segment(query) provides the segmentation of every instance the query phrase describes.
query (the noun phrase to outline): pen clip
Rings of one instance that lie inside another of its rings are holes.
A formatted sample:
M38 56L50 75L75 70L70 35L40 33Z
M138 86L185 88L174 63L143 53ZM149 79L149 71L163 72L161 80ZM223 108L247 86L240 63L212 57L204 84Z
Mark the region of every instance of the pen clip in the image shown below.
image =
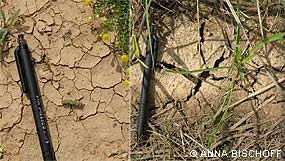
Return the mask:
M28 89L27 90L27 86L24 75L23 73L24 73L23 69L21 65L21 61L19 55L19 50L20 52L19 47L20 46L18 46L15 51L14 53L16 62L19 75L22 87L23 92L26 93L27 93Z

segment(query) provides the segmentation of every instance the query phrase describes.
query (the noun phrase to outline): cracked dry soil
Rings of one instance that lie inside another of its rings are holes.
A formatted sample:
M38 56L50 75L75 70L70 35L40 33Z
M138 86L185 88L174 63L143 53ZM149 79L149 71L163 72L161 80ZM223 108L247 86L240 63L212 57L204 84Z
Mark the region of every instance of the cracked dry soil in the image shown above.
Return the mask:
M192 19L189 15L180 14L174 18L166 14L158 17L163 17L156 22L156 30L160 40L159 56L155 71L155 77L152 83L152 91L149 100L149 124L148 130L150 131L145 144L140 147L137 144L136 132L137 130L137 120L141 90L141 83L131 85L131 146L132 144L131 157L135 160L142 160L146 159L153 160L173 159L182 160L187 159L196 160L192 158L187 158L189 149L199 149L201 148L185 135L189 135L205 147L207 147L207 142L217 122L206 126L201 126L218 111L221 106L229 84L227 69L201 74L194 74L190 77L167 72L166 69L178 69L191 70L222 66L226 66L230 64L232 60L231 53L227 45L234 45L234 31L235 27L230 21L226 22L215 13L212 6L201 5L201 27L197 25L197 21ZM274 87L245 101L230 109L229 114L220 130L217 134L215 141L212 145L212 149L221 149L223 150L256 148L265 149L284 149L284 119L285 113L284 106L284 102L278 90ZM263 88L272 83L271 79L268 77L260 61L256 57L247 67L250 72L246 80L241 83L237 83L234 91L232 104ZM267 46L269 52L267 56L261 55L268 58L278 80L284 78L284 48L278 46L278 42ZM249 31L250 40L255 41L260 40L258 27L254 27L255 22L250 19L245 19L243 22ZM141 82L143 75L141 64L137 63L131 66L131 82ZM273 24L273 16L269 16L264 20L265 28L273 28L277 26ZM199 36L201 36L201 52L206 63L204 63L198 50ZM257 116L253 114L253 109L259 109ZM141 46L142 53L145 54L145 46ZM199 34L197 31L198 26L203 31ZM207 158L195 158L198 160L207 160ZM221 160L224 158L210 158L214 160ZM251 158L241 158L247 160L251 160ZM146 44L141 40L140 44ZM181 103L179 108L177 102ZM175 13L175 9L171 13Z
M97 39L99 33L92 32L88 23L88 16L93 14L90 7L85 5L81 0L7 0L4 4L3 9L5 13L11 15L12 11L16 9L21 9L20 15L24 33L28 44L36 63L35 68L47 118L56 157L58 161L67 161L126 160L128 155L128 130L129 123L128 100L128 89L122 85L122 76L113 54L110 50L107 45ZM25 94L22 94L21 87L16 67L15 59L13 53L17 45L16 38L11 38L11 44L8 53L0 70L0 145L5 148L4 157L0 160L7 161L38 161L42 159L38 138L37 136L30 103ZM64 99L80 99L84 106L83 109L72 109L61 104Z

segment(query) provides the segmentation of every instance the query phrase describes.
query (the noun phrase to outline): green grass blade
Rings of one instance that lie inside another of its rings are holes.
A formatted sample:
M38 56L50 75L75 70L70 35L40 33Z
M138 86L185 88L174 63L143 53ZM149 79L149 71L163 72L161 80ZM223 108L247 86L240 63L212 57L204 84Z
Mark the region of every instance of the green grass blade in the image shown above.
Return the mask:
M181 71L170 70L166 70L166 72L174 73L176 74L187 75L195 73L201 73L207 71L213 71L221 69L228 69L232 68L229 66L225 66L227 67L216 67L204 69L200 69L188 71L179 70Z
M131 45L132 49L131 47L132 51L130 57L131 59L134 54L136 56L134 57L140 58L139 49L136 37L135 35L132 35L131 39L131 43L132 47Z
M6 29L0 29L0 40L1 40L4 34L5 30Z
M137 42L136 37L134 34L131 38L131 45L132 45L131 47L132 51L130 57L129 55L130 59L131 59L133 55L136 57L140 64L146 68L148 68L148 67L141 59L140 61L139 47Z
M225 99L226 104L224 112L221 119L219 121L217 125L214 129L214 130L211 134L208 141L208 148L210 149L216 135L216 134L220 128L221 126L228 114L230 105L231 105L233 93L233 91L235 83L235 79L231 79L233 80L230 83L230 87L227 95Z
M145 68L149 68L148 67L143 61L138 58L137 59L141 65L145 67Z
M207 121L202 123L202 127L214 122L215 122L215 120L219 117L220 113L218 110L215 114L214 113L212 117L211 115L211 118ZM223 107L225 107L227 99L224 99L223 103L222 103L221 107L223 110Z
M146 17L145 15L147 30L149 43L150 47L150 51L152 59L153 67L154 65L154 57L152 49L153 49L152 46L152 42L151 33L150 24L149 9L151 1L152 0L147 1L149 0L145 0L145 9L146 7L145 12Z
M263 40L259 42L249 51L249 55L242 60L241 64L245 64L254 58L256 54L256 51L262 47L262 46L267 44L278 40L284 37L285 35L285 33L279 33L275 34L266 38Z
M245 78L246 68L245 70L244 66L240 65L242 66L238 66L237 68L240 78L240 80L244 80Z
M11 16L9 20L8 27L11 27L14 23L16 19L19 15L20 13L20 9L16 10L12 16Z
M7 30L1 30L0 33L0 45L2 45L3 44L6 37L8 33Z
M236 40L235 55L235 63L238 65L240 65L242 53L240 49L240 37L241 39L240 32L240 26L238 25L237 27Z

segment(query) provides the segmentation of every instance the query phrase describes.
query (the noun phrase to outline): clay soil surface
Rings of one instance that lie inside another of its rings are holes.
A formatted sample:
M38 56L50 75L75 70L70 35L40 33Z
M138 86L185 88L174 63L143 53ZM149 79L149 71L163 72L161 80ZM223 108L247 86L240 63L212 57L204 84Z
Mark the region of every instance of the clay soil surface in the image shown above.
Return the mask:
M117 62L108 46L98 39L98 33L95 28L91 29L88 22L88 16L92 15L92 9L80 0L7 0L2 5L5 15L11 15L15 9L21 9L19 22L21 27L20 31L14 31L15 34L23 32L36 63L35 68L45 109L57 161L90 161L127 160L128 152L129 125L128 98L128 89L122 85L122 75ZM15 38L10 35L8 48L5 52L6 56L0 70L0 144L5 150L2 161L41 161L42 157L29 99L22 92L13 52L18 44ZM82 108L76 108L61 105L64 99L77 99L83 104Z
M131 155L134 160L241 160L254 160L259 158L190 158L190 150L202 151L206 149L208 139L219 121L221 113L216 119L205 125L221 108L229 86L229 74L227 69L193 74L187 76L168 72L165 70L190 70L226 66L232 63L235 44L235 33L236 23L226 3L221 3L201 1L200 6L199 25L197 21L196 3L190 4L184 1L174 2L169 1L160 3L154 2L151 8L160 45L158 58L155 70L155 77L152 82L152 89L149 99L147 138L139 147L136 134L138 110L140 102L142 75L142 66L138 63L134 63L131 67L132 73L130 82L141 82L131 84ZM236 82L233 94L232 103L229 113L214 140L211 149L231 151L231 150L266 149L275 149L284 150L285 126L285 117L284 100L267 73L262 62L256 57L246 66L247 72L245 80ZM262 48L259 53L270 71L275 75L275 79L284 81L284 47L280 41L267 45L266 54ZM246 32L252 45L261 40L256 3L243 1L241 8L242 14L241 19L244 26L242 30ZM267 7L268 11L262 10L264 31L267 36L284 30L284 12L282 18L281 6L277 4ZM242 51L247 47L244 33L242 31ZM146 39L144 32L140 39L140 44L144 44ZM284 160L284 153L282 158L267 158L267 160ZM145 51L145 46L141 45L143 55ZM253 97L246 99L249 95L255 93ZM237 6L233 0L233 7ZM257 93L266 88L263 92ZM280 82L281 86L285 84Z

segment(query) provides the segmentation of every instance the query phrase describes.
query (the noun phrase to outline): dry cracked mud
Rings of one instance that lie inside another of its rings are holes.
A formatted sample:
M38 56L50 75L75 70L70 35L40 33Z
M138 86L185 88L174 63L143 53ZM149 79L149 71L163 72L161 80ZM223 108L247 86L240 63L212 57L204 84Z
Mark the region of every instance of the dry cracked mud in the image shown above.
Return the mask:
M11 13L16 9L21 9L20 15L25 37L36 63L35 68L45 109L57 161L64 161L127 160L128 155L129 121L128 103L129 99L128 89L122 85L122 75L114 56L107 45L97 39L98 33L92 32L88 22L88 16L92 14L92 9L80 0L7 0L4 4L3 9L5 13ZM17 45L16 38L10 38L12 43L0 71L0 144L6 151L1 161L37 161L42 159L29 99L22 92L13 52ZM61 105L64 99L78 99L83 105L82 109L73 108Z

